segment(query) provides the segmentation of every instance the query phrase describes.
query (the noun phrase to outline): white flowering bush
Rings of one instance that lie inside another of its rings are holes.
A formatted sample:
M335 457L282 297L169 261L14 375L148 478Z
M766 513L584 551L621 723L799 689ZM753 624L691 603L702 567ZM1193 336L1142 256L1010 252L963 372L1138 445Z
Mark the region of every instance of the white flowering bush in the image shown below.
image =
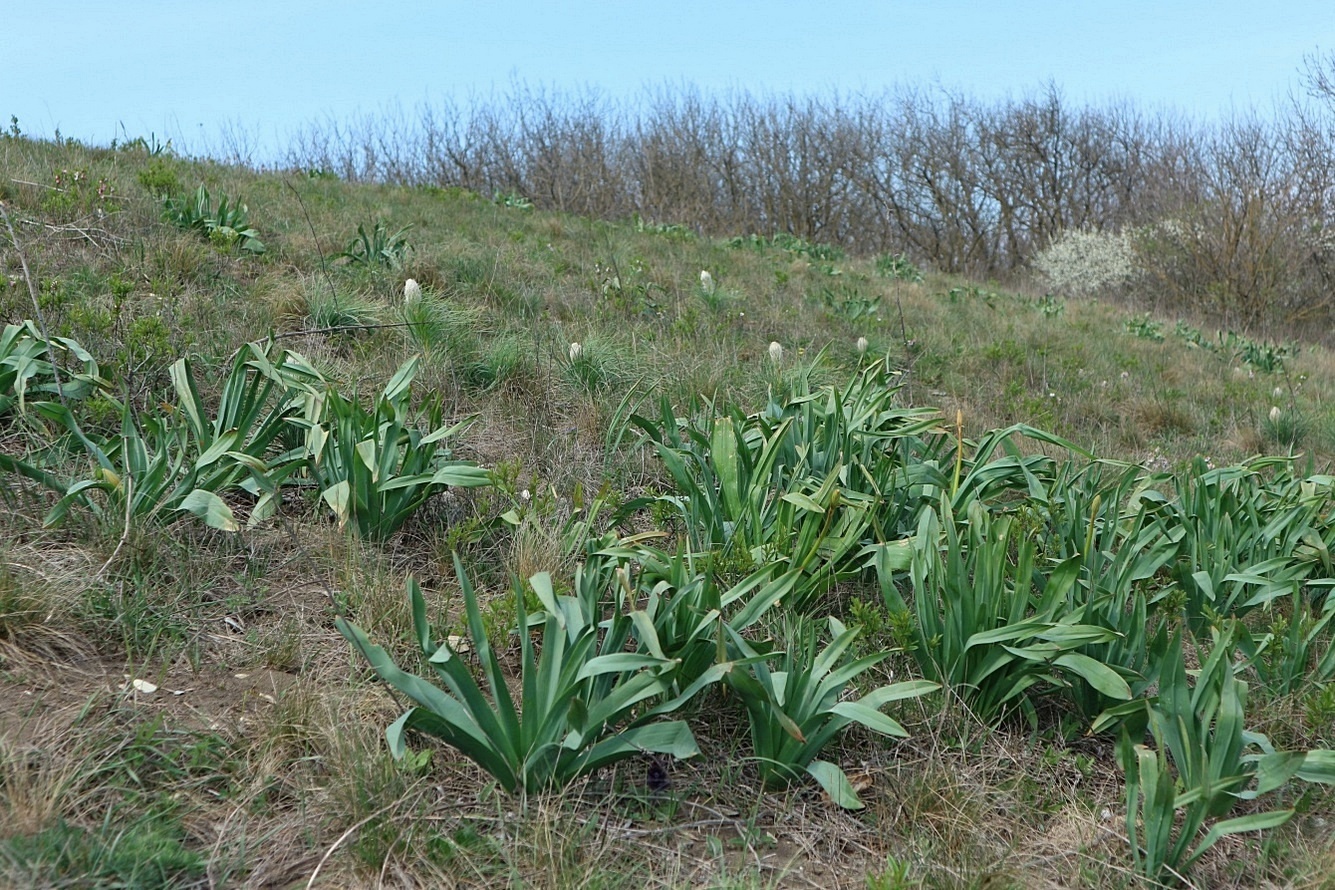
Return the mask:
M1086 295L1106 289L1124 286L1132 282L1137 274L1136 256L1130 237L1123 233L1088 231L1069 231L1033 258L1033 268L1046 280L1053 290L1072 296Z

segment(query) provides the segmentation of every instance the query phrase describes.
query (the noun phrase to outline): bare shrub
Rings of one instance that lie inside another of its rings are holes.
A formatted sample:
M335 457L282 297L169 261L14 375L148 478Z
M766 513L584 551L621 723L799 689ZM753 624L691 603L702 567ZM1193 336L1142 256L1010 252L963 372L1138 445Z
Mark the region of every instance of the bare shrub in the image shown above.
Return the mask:
M1227 121L1201 142L1189 167L1163 187L1163 218L1140 230L1137 245L1144 271L1172 305L1213 316L1229 326L1266 333L1328 316L1331 308L1326 283L1332 270L1323 234L1331 207L1330 160L1312 149L1322 138L1295 118L1268 121L1249 116Z
M1139 261L1163 308L1214 315L1230 326L1253 329L1310 323L1330 315L1332 198L1335 194L1335 103L1327 91L1329 59L1311 61L1312 104L1278 108L1268 117L1247 113L1208 127L1167 114L1145 115L1129 105L1074 106L1051 84L1030 95L990 103L940 88L905 87L877 95L809 97L664 89L617 101L592 91L565 93L518 86L503 95L420 107L414 114L396 107L346 123L331 120L310 126L292 138L288 166L329 171L349 179L464 188L486 196L517 195L542 208L612 219L638 217L651 223L684 225L710 235L786 234L868 255L890 253L947 272L1002 278L1045 262L1070 293L1123 279L1112 267L1092 267L1060 279L1062 263L1093 263L1098 233L1134 232ZM1101 245L1113 249L1121 236L1109 235Z

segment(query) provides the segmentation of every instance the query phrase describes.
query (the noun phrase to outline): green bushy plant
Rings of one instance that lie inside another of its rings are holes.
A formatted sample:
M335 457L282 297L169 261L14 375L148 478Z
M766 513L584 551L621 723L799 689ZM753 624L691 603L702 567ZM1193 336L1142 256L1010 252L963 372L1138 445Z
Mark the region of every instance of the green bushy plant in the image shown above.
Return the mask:
M1257 458L1235 466L1212 468L1198 457L1188 471L1175 478L1171 494L1147 493L1158 502L1154 519L1163 537L1181 543L1169 572L1183 595L1186 616L1196 629L1220 618L1241 617L1258 608L1290 597L1305 583L1330 576L1333 566L1329 548L1335 537L1335 524L1328 507L1335 478L1322 474L1302 478L1294 474L1291 458Z
M235 201L220 193L216 209L210 194L205 185L200 185L192 196L184 198L168 197L164 203L164 217L178 227L199 232L209 242L221 248L236 246L243 251L253 254L265 253L266 247L259 237L258 231L250 225L248 207L243 202Z
M1150 583L1178 556L1177 542L1163 535L1155 522L1153 504L1142 498L1152 481L1139 466L1104 461L1082 466L1067 463L1047 487L1045 497L1032 502L1043 518L1039 551L1048 559L1057 562L1049 578L1074 578L1066 587L1065 611L1085 624L1104 627L1118 632L1110 639L1086 644L1076 651L1114 669L1137 695L1154 683L1167 641L1168 624L1151 603ZM1069 695L1085 718L1092 719L1116 702L1085 681L1073 677Z
M1233 623L1217 634L1193 685L1188 682L1181 634L1173 636L1160 674L1161 686L1158 696L1116 708L1096 723L1096 729L1124 719L1118 756L1126 777L1127 810L1126 826L1136 873L1159 883L1183 882L1192 865L1221 838L1234 833L1259 831L1283 825L1294 814L1292 808L1264 811L1223 819L1240 800L1254 799L1280 788L1295 777L1312 782L1335 783L1335 751L1275 752L1265 736L1246 731L1244 722L1247 687L1235 674L1233 638L1240 629ZM1135 743L1148 725L1156 747Z
M621 575L627 598L639 604L630 614L633 624L632 635L641 650L674 661L673 686L678 690L690 687L719 663L745 657L728 642L729 634L741 634L756 623L767 613L789 597L801 573L776 563L764 565L727 587L720 583L717 571L710 571L709 558L682 551L669 555L634 539L614 542L604 541L596 556L614 558L635 569L636 585L632 591L625 573Z
M860 551L865 544L898 527L903 518L890 513L899 505L892 492L902 471L904 455L897 445L936 425L934 412L898 407L883 364L878 363L862 372L844 389L827 388L812 393L799 378L795 394L753 415L709 406L684 419L664 399L655 418L634 413L629 420L652 442L676 488L671 494L629 502L622 511L657 505L679 513L691 551L712 554L716 565L735 566L743 571L773 562L800 573L790 604L804 609L836 581L861 574Z
M152 157L136 177L140 185L156 197L160 198L174 194L180 189L180 182L173 164L168 159L161 157Z
M892 614L913 617L913 654L924 676L950 687L980 719L989 722L1015 708L1037 723L1031 688L1041 691L1068 687L1076 678L1108 697L1124 702L1133 696L1125 679L1114 669L1081 651L1086 646L1109 643L1120 635L1118 630L1085 623L1067 608L1069 591L1077 576L1076 566L1068 564L1036 587L1035 544L1009 516L990 516L976 500L969 505L966 519L958 520L944 497L938 512L925 512L910 546L883 546L873 554L885 604ZM894 583L894 574L907 564L914 594L911 609Z
M937 683L918 680L883 685L857 698L844 697L847 686L890 654L883 652L851 660L844 658L859 633L830 616L828 624L832 642L819 650L815 627L802 621L783 650L775 655L762 654L738 632L730 629L731 641L745 657L744 662L732 665L724 675L724 680L746 705L755 760L767 788L785 787L804 773L815 779L837 805L853 810L864 807L844 772L837 764L817 757L841 730L853 722L890 737L907 737L907 730L880 710L890 702L916 697L939 688ZM777 656L778 670L771 670L768 662Z
M1335 598L1325 597L1323 606L1318 607L1302 595L1293 595L1287 609L1273 609L1270 623L1258 632L1239 633L1238 645L1247 658L1246 663L1267 690L1284 695L1296 692L1305 686L1328 683L1335 679L1335 643L1332 639L1332 623L1335 619Z
M369 233L363 223L357 226L357 236L350 241L346 249L334 256L346 259L353 265L394 269L401 268L405 256L412 248L405 235L413 226L406 226L391 232L381 220L376 220Z
M259 498L251 514L252 524L272 515L277 503L278 487L304 464L304 450L290 448L273 453L284 438L291 440L301 391L319 376L298 354L279 352L272 360L258 344L249 344L237 353L224 385L218 410L210 416L199 394L190 361L182 358L170 370L178 404L161 415L137 416L128 403L120 406L121 428L119 438L103 443L84 433L73 414L65 406L48 405L47 414L62 424L82 446L94 465L90 476L65 484L52 484L62 496L47 516L47 524L58 524L76 503L111 522L158 521L179 512L190 512L212 527L234 532L239 526L223 494L244 491ZM89 498L94 492L102 494L105 506Z
M442 444L468 427L468 419L443 427L440 400L431 401L424 410L429 432L418 429L410 407L412 383L420 362L414 356L401 366L369 409L330 386L309 394L298 422L306 431L306 468L318 486L321 498L335 514L341 527L350 525L365 539L383 540L397 530L431 496L450 487L477 487L490 485L490 473L471 462L451 459L451 452Z
M623 649L628 629L625 613L615 609L610 630L600 630L604 603L582 596L558 597L546 572L531 578L532 590L547 612L535 619L541 627L541 646L533 644L523 590L513 593L521 651L520 682L516 699L485 628L473 588L456 555L455 566L465 603L469 642L486 686L478 682L455 644L434 641L420 587L410 578L408 585L416 641L443 688L399 669L381 647L371 643L362 630L342 617L335 624L384 680L415 703L385 731L393 755L404 756L407 731L414 730L437 736L484 769L508 792L529 792L566 785L580 776L644 752L687 758L699 751L686 723L656 720L686 702L695 690L656 705L652 701L668 692L672 661Z
M1153 318L1147 313L1143 315L1127 319L1123 324L1123 330L1139 338L1159 342L1164 341L1163 323Z
M876 257L875 266L877 273L884 277L906 281L913 283L919 283L923 281L923 275L920 269L903 254L886 254Z
M109 384L101 378L97 362L76 340L60 337L47 340L30 319L16 324L7 324L0 333L0 418L11 412L26 414L29 400L34 398L42 401L83 398ZM76 370L69 367L70 362L77 362Z

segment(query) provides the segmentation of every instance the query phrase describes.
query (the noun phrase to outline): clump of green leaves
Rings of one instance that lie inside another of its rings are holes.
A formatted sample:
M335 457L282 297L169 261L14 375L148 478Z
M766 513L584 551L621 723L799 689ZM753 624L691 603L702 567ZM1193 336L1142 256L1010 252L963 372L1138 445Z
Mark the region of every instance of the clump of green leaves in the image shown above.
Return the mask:
M838 246L808 242L803 238L784 232L778 232L771 239L755 234L735 237L726 242L729 247L735 249L748 249L762 251L772 248L820 262L831 262L843 259L846 253Z
M1125 320L1122 328L1128 333L1139 338L1159 342L1164 340L1163 323L1153 318L1148 312L1142 316L1138 316Z
M211 527L230 532L240 527L224 494L246 492L259 499L251 513L251 524L271 516L277 505L278 488L301 466L305 452L289 450L273 454L296 414L298 386L319 376L298 354L280 353L272 362L258 344L249 344L235 357L216 412L210 416L199 395L190 361L181 359L170 368L178 404L161 414L138 417L128 403L115 403L121 412L120 436L104 441L85 433L68 407L49 405L45 413L65 427L93 462L92 474L65 484L46 474L41 478L62 496L45 519L48 525L58 524L76 504L117 525L132 518L142 522L161 521L180 512L192 513Z
M449 487L476 487L490 485L490 473L469 461L454 460L442 443L468 428L469 420L442 427L442 410L438 399L427 405L425 411L429 433L418 428L410 408L411 387L420 360L415 356L399 368L370 409L329 385L309 395L298 423L306 429L308 472L317 482L323 501L333 510L341 527L350 524L365 539L383 540L393 533L432 495Z
M248 208L245 203L233 200L220 193L216 209L210 194L205 185L200 185L193 195L185 198L168 197L164 203L164 217L181 228L199 232L208 242L226 250L234 246L247 253L256 254L264 253L266 249L257 230L250 225Z
M876 258L875 265L877 273L884 277L915 283L923 282L923 275L920 269L904 254L886 254Z
M844 658L859 633L830 616L827 621L833 642L819 651L814 625L801 621L787 647L777 654L780 669L772 671L768 662L777 655L763 655L739 633L729 628L732 643L747 657L727 670L723 680L742 698L748 712L755 757L761 775L768 788L784 787L804 773L816 780L838 806L853 809L864 807L844 772L837 764L817 757L842 729L854 722L890 737L907 737L907 730L880 710L890 702L923 695L938 688L938 684L920 679L884 685L853 700L843 695L847 686L890 654L885 651L849 661Z
M1335 785L1335 751L1275 752L1265 736L1245 731L1244 718L1247 687L1235 674L1232 639L1239 626L1233 625L1215 636L1214 645L1193 686L1188 682L1180 634L1170 643L1161 675L1159 696L1113 709L1095 728L1121 718L1126 720L1117 754L1126 775L1127 812L1126 825L1136 872L1151 880L1169 885L1184 879L1191 866L1224 835L1264 830L1285 824L1295 811L1291 809L1270 810L1224 819L1239 800L1252 800L1282 787L1294 778ZM1134 740L1142 736L1146 722L1156 744L1153 749Z
M519 693L516 700L484 624L474 590L456 554L455 567L464 598L471 653L465 658L463 642L434 641L420 587L410 578L408 585L416 641L442 687L403 671L361 629L340 617L337 629L357 648L381 677L414 703L385 733L394 756L404 756L407 731L415 730L439 737L488 772L508 792L527 792L566 785L580 776L646 751L685 759L698 753L696 742L685 722L656 720L686 702L695 690L655 706L649 702L667 692L674 662L648 654L624 651L631 623L627 613L601 599L600 584L576 584L575 596L556 596L550 576L543 572L530 579L531 588L546 612L531 622L521 588L513 591L521 653ZM485 691L466 663L472 658L480 665ZM528 628L534 623L541 625L541 646L536 646ZM614 614L603 621L609 604Z
M152 157L149 161L137 175L138 183L156 197L160 197L173 194L179 190L180 186L179 179L171 161L162 157Z
M894 614L911 614L914 619L914 655L924 675L951 687L981 720L990 720L1016 708L1037 724L1030 688L1064 688L1076 679L1121 702L1133 697L1125 678L1106 664L1080 651L1084 647L1108 643L1119 636L1118 630L1080 622L1080 614L1069 610L1067 596L1077 579L1078 565L1069 561L1040 587L1035 587L1035 544L1010 516L990 516L977 499L967 506L967 521L958 521L944 497L938 511L925 511L910 545L884 545L875 550L875 562L887 608ZM914 600L911 609L891 579L894 571L908 563Z
M493 196L493 203L500 206L526 211L532 210L534 206L533 203L522 195L514 192L504 192L496 191Z
M357 226L357 236L351 240L345 250L334 256L348 260L350 264L376 268L398 269L402 267L404 257L412 248L405 235L413 226L406 226L393 232L388 229L383 221L377 219L368 233L364 223Z
M108 385L100 376L98 364L90 353L73 339L58 337L48 341L30 319L17 324L7 324L0 333L0 418L12 411L20 415L25 414L32 399L38 401L83 398L97 388ZM77 362L77 370L67 367L71 361Z
M799 610L812 604L836 582L862 574L860 555L863 544L896 533L899 505L881 496L903 471L898 445L935 426L935 412L898 407L885 363L875 363L842 389L828 388L812 393L804 380L796 381L796 392L753 415L712 406L680 420L668 401L660 402L657 417L632 414L630 421L651 440L675 487L672 493L628 503L626 510L649 506L679 514L691 550L711 554L715 564L744 570L773 562L797 573L799 579L787 603Z
M1203 349L1230 360L1236 360L1257 370L1267 373L1279 373L1285 370L1287 360L1298 353L1298 346L1291 344L1281 344L1257 341L1233 331L1217 331L1213 339L1209 338L1199 329L1179 319L1173 333L1190 346Z

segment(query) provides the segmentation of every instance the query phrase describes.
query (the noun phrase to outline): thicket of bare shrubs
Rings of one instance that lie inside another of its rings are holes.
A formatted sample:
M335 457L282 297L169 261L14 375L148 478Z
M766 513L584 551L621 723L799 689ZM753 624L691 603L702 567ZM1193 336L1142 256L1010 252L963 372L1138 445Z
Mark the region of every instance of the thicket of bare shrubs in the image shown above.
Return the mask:
M1335 95L1321 94L1318 64L1309 75L1314 103L1294 103L1265 117L1248 111L1209 125L1162 113L1149 115L1128 104L1075 107L1052 86L1023 98L986 102L939 88L906 88L872 96L707 95L688 89L657 91L634 101L617 101L592 93L552 93L519 88L498 99L450 103L310 127L295 136L285 163L335 172L348 179L466 188L486 195L518 193L540 207L593 216L685 224L714 235L785 233L863 253L896 253L946 272L1001 278L1028 271L1034 258L1072 232L1115 233L1131 241L1141 278L1161 308L1208 313L1230 326L1263 332L1331 320L1335 244Z

